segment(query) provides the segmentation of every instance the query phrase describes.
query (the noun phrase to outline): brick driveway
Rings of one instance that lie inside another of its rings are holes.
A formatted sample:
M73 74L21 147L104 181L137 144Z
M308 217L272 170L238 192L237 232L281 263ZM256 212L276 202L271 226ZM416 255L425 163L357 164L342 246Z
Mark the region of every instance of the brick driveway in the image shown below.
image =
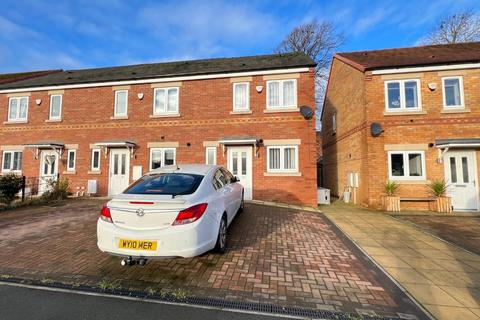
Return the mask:
M71 200L59 207L39 207L0 213L0 275L12 275L25 278L96 286L103 281L118 282L123 288L142 289L182 288L189 295L320 309L347 312L360 312L373 311L380 315L421 314L409 299L344 237L322 214L311 212L249 204L244 212L235 219L229 230L229 250L223 255L208 253L196 258L149 261L145 267L121 267L119 258L109 256L100 252L96 246L96 222L102 201L95 199L82 200Z
M480 255L480 217L471 217L461 216L457 217L449 216L406 216L398 215L397 218L412 222L429 232L443 239L453 243L472 252Z

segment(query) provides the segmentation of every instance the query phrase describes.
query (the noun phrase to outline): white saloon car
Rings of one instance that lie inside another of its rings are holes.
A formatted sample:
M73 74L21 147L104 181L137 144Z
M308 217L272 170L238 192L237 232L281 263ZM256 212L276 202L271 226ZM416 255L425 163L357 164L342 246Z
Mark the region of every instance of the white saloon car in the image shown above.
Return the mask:
M98 246L101 251L123 257L122 265L130 265L137 261L141 265L145 264L146 259L165 257L194 257L214 248L223 254L226 248L227 228L234 218L237 212L243 210L243 187L229 171L222 167L214 165L193 165L168 166L151 171L131 185L122 194L116 196L103 207L97 225Z

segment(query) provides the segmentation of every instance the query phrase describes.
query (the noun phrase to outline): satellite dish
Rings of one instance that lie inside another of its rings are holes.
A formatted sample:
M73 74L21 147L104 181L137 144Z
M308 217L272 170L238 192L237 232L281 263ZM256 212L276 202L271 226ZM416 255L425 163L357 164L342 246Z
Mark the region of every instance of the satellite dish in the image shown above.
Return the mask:
M300 112L304 119L308 120L312 118L314 114L314 112L311 107L305 106L301 106L300 108Z
M381 135L384 131L380 123L375 122L370 125L371 134L373 137L377 137Z

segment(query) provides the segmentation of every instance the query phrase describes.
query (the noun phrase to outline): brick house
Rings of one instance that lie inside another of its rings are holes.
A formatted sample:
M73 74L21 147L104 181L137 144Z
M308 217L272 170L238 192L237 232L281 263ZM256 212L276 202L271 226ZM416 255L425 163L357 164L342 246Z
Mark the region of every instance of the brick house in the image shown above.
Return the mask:
M0 149L2 153L2 173L14 172L37 179L39 192L44 191L44 182L56 176L68 177L73 194L88 193L88 184L97 186L97 195L114 195L120 192L130 183L151 169L166 165L188 163L207 163L224 165L239 177L246 190L245 198L316 205L316 156L315 117L310 117L309 111L314 108L314 62L304 54L286 54L137 65L119 67L63 71L0 85L0 116L3 120L0 131Z
M428 209L427 199L429 195L428 185L430 181L444 179L449 185L449 192L455 210L479 210L479 172L478 161L480 142L480 43L467 43L357 52L339 53L334 56L323 110L322 123L324 186L337 196L349 189L355 203L376 208L380 207L384 184L388 179L400 183L399 194L403 199L402 208Z

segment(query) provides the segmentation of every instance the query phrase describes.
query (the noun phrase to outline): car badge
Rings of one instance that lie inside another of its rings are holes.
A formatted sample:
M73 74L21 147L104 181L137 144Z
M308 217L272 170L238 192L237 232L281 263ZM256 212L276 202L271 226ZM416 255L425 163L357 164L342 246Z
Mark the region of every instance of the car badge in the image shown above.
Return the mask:
M145 215L145 211L141 208L137 209L136 212L137 216L142 217Z

